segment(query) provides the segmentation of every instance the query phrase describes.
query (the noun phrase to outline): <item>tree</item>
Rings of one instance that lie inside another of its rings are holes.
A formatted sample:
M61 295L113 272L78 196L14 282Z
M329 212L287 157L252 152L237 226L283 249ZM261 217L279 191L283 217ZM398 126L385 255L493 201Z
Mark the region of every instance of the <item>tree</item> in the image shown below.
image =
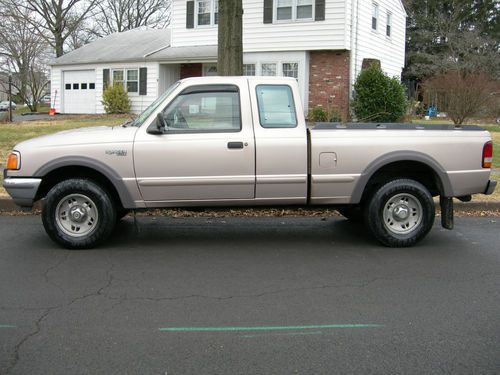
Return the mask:
M388 122L395 122L401 119L405 113L406 109L406 101L405 90L397 78L390 78L376 65L371 65L360 73L354 85L355 95L352 105L353 109L359 121Z
M21 16L12 17L10 8L3 6L1 10L2 23L0 25L0 54L3 68L8 70L7 74L12 74L13 82L13 86L16 90L18 95L29 107L31 111L37 112L38 101L45 92L47 84L46 63L48 59L48 47L42 35L38 34L34 26L27 20L34 15L27 9L23 9ZM4 86L3 91L8 90Z
M223 76L236 75L243 75L243 58L242 35L242 19L243 15L242 0L219 0L218 5L218 61L217 68L218 74Z
M440 73L424 81L423 87L427 96L431 96L435 98L439 101L437 104L441 110L446 111L453 122L458 125L463 124L466 119L476 114L488 104L494 100L493 92L495 91L495 86L499 86L497 83L484 73L465 73L458 70L451 70L444 73Z
M66 40L70 37L94 8L98 0L0 0L2 4L6 5L13 10L11 16L16 17L21 21L25 14L24 10L30 11L30 18L25 19L31 23L37 33L42 36L54 49L56 57L61 57L64 53L64 48Z
M152 28L165 28L170 22L170 18L171 0L106 0L97 3L94 20L95 24L93 31L97 36L101 37L112 33L125 31L144 26Z
M421 81L425 78L444 71L453 70L481 71L494 77L500 77L499 53L500 41L500 16L498 0L405 0L405 4L408 15L407 25L407 62L403 77L410 80Z

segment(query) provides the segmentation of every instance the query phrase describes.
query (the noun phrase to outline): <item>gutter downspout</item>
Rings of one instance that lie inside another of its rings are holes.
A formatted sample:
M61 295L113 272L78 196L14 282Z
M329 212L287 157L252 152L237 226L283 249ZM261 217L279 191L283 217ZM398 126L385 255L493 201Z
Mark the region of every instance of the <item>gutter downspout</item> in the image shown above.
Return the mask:
M350 59L351 69L351 75L349 85L349 97L352 101L353 97L353 83L356 78L358 73L357 69L358 47L359 25L359 0L352 0L351 6L355 4L355 13L353 7L351 10L351 28L350 32L351 40L351 55ZM353 36L354 28L354 22L355 24L355 33Z

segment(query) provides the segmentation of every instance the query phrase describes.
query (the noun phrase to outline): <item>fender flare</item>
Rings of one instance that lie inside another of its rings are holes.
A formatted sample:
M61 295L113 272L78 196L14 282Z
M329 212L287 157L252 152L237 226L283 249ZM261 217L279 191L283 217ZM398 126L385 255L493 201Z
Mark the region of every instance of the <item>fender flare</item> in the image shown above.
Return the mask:
M120 175L116 171L105 164L95 159L81 156L68 156L52 160L49 162L43 165L34 173L34 177L42 178L54 170L64 167L84 167L92 169L102 174L109 180L116 190L124 208L136 207L133 199L125 185Z
M396 151L383 155L376 159L367 166L360 176L353 191L351 199L351 203L360 203L365 188L372 177L379 169L391 163L406 161L413 161L422 163L432 169L440 180L444 196L450 197L453 196L453 191L450 179L445 170L436 160L428 155L419 152L407 150L409 151Z

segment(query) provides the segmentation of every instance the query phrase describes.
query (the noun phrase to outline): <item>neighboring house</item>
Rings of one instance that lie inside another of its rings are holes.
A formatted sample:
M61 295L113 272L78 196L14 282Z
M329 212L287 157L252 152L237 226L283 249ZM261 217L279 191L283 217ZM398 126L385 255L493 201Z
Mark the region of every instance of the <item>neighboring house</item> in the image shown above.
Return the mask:
M387 75L400 77L404 62L406 13L400 0L243 0L243 29L244 75L270 75L289 76L297 78L306 110L318 106L339 111L345 119L348 115L349 101L352 94L352 86L362 67L364 59L378 59ZM56 59L52 66L52 98L57 90L56 110L65 113L103 113L102 98L103 87L114 82L123 83L128 90L133 112L140 112L171 84L180 78L195 76L216 75L218 0L173 0L171 24L169 30L134 30L106 37Z

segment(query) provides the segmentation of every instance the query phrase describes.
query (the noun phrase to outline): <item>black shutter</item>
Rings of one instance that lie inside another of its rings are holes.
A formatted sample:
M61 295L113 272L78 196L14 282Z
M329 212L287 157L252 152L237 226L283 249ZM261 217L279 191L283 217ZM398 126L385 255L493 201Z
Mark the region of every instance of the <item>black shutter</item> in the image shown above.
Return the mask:
M144 67L139 69L139 95L147 95L147 68Z
M325 20L325 0L316 0L315 3L315 21L321 21Z
M186 27L187 29L191 29L194 28L194 1L187 1L186 6Z
M109 86L110 82L110 69L103 69L103 90L104 90Z
M263 3L264 8L263 17L263 22L264 24L268 24L273 22L273 0L264 0L264 5Z

